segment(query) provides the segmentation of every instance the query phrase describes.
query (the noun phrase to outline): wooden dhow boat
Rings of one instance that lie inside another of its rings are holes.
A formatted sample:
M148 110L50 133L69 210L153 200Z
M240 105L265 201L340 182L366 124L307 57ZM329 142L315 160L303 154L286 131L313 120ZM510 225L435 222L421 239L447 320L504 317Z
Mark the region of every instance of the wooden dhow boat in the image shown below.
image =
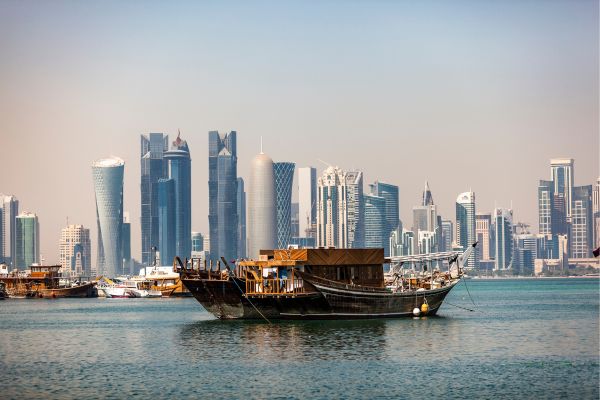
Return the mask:
M477 243L462 252L450 252L401 257L384 258L383 249L312 249L262 250L258 260L244 260L236 263L233 269L224 258L214 266L193 258L184 262L176 256L173 268L180 273L182 282L205 309L220 319L342 319L387 318L436 314L446 296L458 283L462 277L465 264ZM384 274L384 263L392 263L389 274ZM432 266L439 263L448 265L445 271Z

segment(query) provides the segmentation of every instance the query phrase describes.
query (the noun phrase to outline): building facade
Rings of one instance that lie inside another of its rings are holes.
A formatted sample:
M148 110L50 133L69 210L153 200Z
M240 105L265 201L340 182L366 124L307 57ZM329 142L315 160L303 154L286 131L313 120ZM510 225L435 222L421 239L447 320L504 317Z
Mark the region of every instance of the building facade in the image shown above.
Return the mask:
M158 180L168 176L168 164L164 158L164 154L168 149L168 136L161 133L150 133L141 135L141 152L140 156L141 164L141 217L140 221L141 227L141 260L144 265L151 265L152 247L158 246L159 235L158 218L158 192L157 188Z
M495 270L504 270L512 268L513 254L513 211L509 209L496 208L494 212L495 240L496 257L495 258Z
M456 204L456 244L464 249L476 242L476 222L475 217L476 213L475 198L475 192L466 192L461 194L457 197ZM478 267L478 249L477 246L468 259L466 267L471 270L476 270Z
M258 258L261 249L274 249L277 245L277 218L275 184L274 167L272 159L267 155L261 152L252 161L248 193L248 256L251 258Z
M191 160L189 148L186 141L182 140L179 135L172 144L171 149L164 153L164 157L168 164L169 178L173 180L175 195L175 254L183 259L191 257ZM168 265L172 264L172 260Z
M61 236L59 246L59 258L63 273L72 274L76 276L84 276L91 277L91 250L90 231L82 225L75 225L71 224L61 230Z
M554 193L558 195L562 194L564 198L566 218L571 217L571 211L573 195L574 179L574 160L569 158L557 158L555 159L551 159L551 179L554 185Z
M27 269L30 266L35 263L40 263L40 247L39 224L37 215L33 213L25 212L17 215L15 222L16 237L15 256L15 267L21 270Z
M130 217L128 212L124 212L123 222L122 227L122 258L121 275L130 275L134 274L133 268L133 264L131 254L131 228Z
M239 221L237 212L238 208L237 203L237 143L236 139L237 133L233 131L223 134L216 131L210 131L209 136L209 216L210 256L212 260L217 260L222 256L229 260L238 258L238 227Z
M388 257L390 254L390 244L389 239L392 232L397 229L400 224L399 211L399 190L398 186L385 183L380 181L376 181L370 185L370 192L374 195L385 199L385 226L384 235L385 239L384 254Z
M92 168L96 203L98 239L96 268L93 268L93 274L115 277L121 269L122 259L122 233L123 211L123 193L124 161L118 158L114 157L98 160L92 164Z
M304 167L302 168L298 168L298 220L299 228L298 236L303 237L316 237L315 233L315 229L317 218L317 175L316 168L312 167Z
M570 257L575 259L592 257L593 243L593 214L592 209L593 205L592 198L592 185L574 187L572 193L571 222L569 227Z
M490 250L491 244L491 237L492 217L490 213L476 213L476 230L477 240L479 244L480 248L480 260L489 260L492 258Z
M386 199L372 194L368 194L364 196L365 210L365 247L370 248L382 248L389 247L389 235L387 235L387 229L385 216L386 208Z
M11 266L15 266L15 261L14 257L16 250L16 218L19 213L19 203L16 197L12 195L6 195L0 194L0 203L2 218L0 226L2 240L0 252L0 262L3 262Z
M158 219L159 235L158 248L161 266L172 265L173 260L176 255L176 228L177 224L176 217L176 202L175 183L173 179L163 179L158 180L157 186L158 190ZM153 265L155 260L151 260L149 265Z
M292 236L292 193L295 163L289 162L276 162L273 164L274 174L274 179L276 203L277 231L277 248L284 249L290 244Z

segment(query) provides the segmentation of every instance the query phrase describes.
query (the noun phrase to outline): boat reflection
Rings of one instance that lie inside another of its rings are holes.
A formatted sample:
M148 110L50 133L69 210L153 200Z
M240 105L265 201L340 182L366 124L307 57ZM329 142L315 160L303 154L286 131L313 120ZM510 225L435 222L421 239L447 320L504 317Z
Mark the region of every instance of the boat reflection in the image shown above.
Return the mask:
M229 356L248 360L249 362L292 361L312 359L329 360L337 360L341 357L346 360L381 359L385 355L387 321L381 320L349 321L287 321L274 324L252 321L227 321L212 320L196 322L182 327L178 340L180 347L186 358L196 361L223 360Z

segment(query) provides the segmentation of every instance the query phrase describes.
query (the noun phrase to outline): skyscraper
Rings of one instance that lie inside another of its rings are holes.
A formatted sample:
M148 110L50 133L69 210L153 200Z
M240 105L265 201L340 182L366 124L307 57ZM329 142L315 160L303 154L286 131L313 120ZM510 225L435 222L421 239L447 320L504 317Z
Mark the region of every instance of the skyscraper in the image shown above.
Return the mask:
M11 195L6 195L0 194L0 205L2 213L2 223L0 227L2 231L2 258L0 261L12 266L15 266L15 259L14 257L16 249L16 218L19 213L19 203L15 196Z
M448 220L442 220L442 239L444 242L444 251L451 251L453 247L454 236L453 234L454 230L452 221Z
M186 141L182 140L179 134L173 143L170 150L164 153L164 157L168 162L169 178L173 180L175 196L175 254L183 259L191 257L191 161L189 148ZM172 264L172 260L167 265Z
M475 193L471 192L466 192L461 194L457 197L456 204L456 243L464 249L466 249L476 241L476 226L475 217L476 213L475 200ZM471 270L475 270L478 266L478 248L476 247L467 261L466 267Z
M495 247L496 251L495 266L495 270L505 270L511 267L513 256L513 211L509 209L496 208L494 212L495 224Z
M317 203L317 246L322 247L353 248L359 248L364 247L364 204L362 172L346 172L337 167L329 166L318 180Z
M476 230L477 240L479 244L480 248L480 252L479 252L481 260L488 260L492 259L490 250L491 240L491 236L490 232L492 225L492 218L490 213L476 213Z
M430 232L430 234L425 235L426 238L432 237L437 235L438 223L437 206L434 204L432 195L427 181L422 196L422 205L413 207L413 230L417 238L421 237L420 232ZM434 238L432 247L428 244L427 246L422 245L419 238L419 248L425 249L425 248L429 249L433 252L437 251L437 244Z
M386 199L372 194L367 194L364 196L365 210L365 248L382 248L389 247L389 237L386 236L387 230L385 217L386 207Z
M390 244L389 239L392 232L400 225L399 212L399 190L398 186L376 181L370 185L370 191L373 195L385 198L385 229L383 234L385 238L384 254L389 257L390 253Z
M158 222L159 234L158 247L161 266L172 265L174 257L178 255L176 252L176 228L177 224L176 215L176 200L175 183L173 179L159 179L157 183L158 199ZM149 265L153 265L152 261Z
M299 231L298 235L301 237L308 237L314 232L312 228L316 225L317 215L316 197L317 189L317 181L316 168L312 167L304 167L298 169L298 177Z
M163 154L168 150L168 136L161 133L150 133L141 135L141 232L141 242L142 264L151 266L152 246L158 246L158 203L157 184L159 179L167 177L168 173L168 166Z
M92 165L96 204L98 233L97 262L96 269L98 274L113 277L117 276L121 269L122 261L122 233L123 211L123 192L124 160L114 157L95 161Z
M277 217L275 187L274 168L272 159L261 151L252 161L248 194L248 256L251 258L257 258L261 249L274 249L277 245Z
M554 205L554 183L551 181L540 180L538 187L538 211L539 233L546 235L552 235L552 217Z
M571 251L570 258L587 258L592 256L593 237L592 198L592 185L574 187L572 191L572 199L571 220L569 236L570 246Z
M198 232L192 232L192 252L194 253L198 253L204 250L203 243L204 242L203 238L202 233Z
M292 192L295 163L289 162L275 162L273 165L276 202L277 232L277 248L284 249L290 244L292 235L291 216Z
M423 206L434 205L432 194L427 181L426 180L425 187L425 188L423 192L422 204Z
M25 212L17 215L15 222L16 239L15 252L15 267L21 270L26 269L34 263L40 263L40 250L39 224L37 215L29 212Z
M237 179L237 201L238 229L238 243L237 247L238 253L238 257L242 258L246 257L247 236L246 219L246 197L245 186L243 178L239 177Z
M565 213L567 217L571 217L571 211L573 194L574 180L574 160L569 158L557 158L555 159L551 159L551 179L554 184L554 191L557 195L561 194L564 196L565 208Z
M217 260L222 256L229 260L237 258L238 254L237 246L238 242L237 187L237 155L236 132L232 131L226 134L222 134L216 131L209 131L209 219L210 255L213 260Z
M131 226L129 214L128 212L124 212L122 228L122 265L120 273L126 275L133 274L133 265L131 255Z
M593 195L592 207L594 224L594 244L593 249L600 247L600 177L599 177L594 188Z
M84 276L91 277L91 250L90 231L81 225L75 225L71 224L61 230L60 246L60 262L63 272L72 273L78 276Z

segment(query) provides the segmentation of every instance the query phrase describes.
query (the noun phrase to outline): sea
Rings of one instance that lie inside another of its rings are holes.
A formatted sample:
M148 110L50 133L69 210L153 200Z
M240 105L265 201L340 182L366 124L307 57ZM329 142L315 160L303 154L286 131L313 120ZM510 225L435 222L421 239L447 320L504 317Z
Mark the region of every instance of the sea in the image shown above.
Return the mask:
M0 399L267 399L382 399L437 398L528 399L557 398L599 399L599 314L600 282L597 278L576 279L525 279L465 280L450 293L437 316L385 320L250 322L216 320L192 298L136 299L11 299L0 302Z

